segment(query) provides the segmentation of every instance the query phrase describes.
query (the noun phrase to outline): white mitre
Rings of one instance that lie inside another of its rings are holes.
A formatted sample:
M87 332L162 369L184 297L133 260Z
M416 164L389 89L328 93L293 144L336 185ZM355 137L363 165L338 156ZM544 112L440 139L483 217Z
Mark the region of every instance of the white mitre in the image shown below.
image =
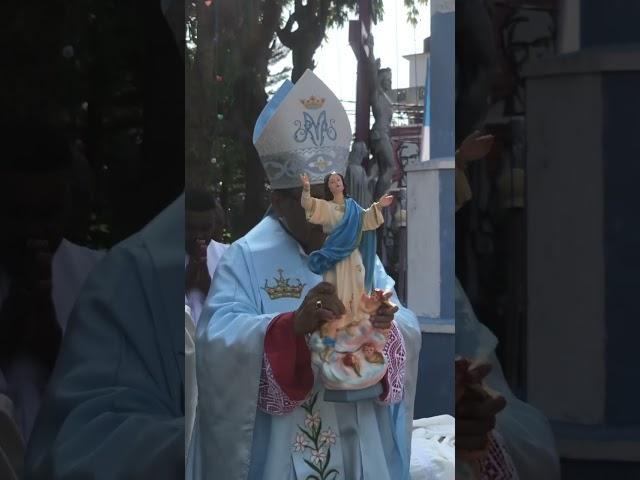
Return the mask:
M256 123L253 136L253 141L273 190L291 188L300 186L299 174L305 173L308 175L312 184L322 183L326 174L335 171L344 175L352 137L350 124L343 106L335 95L310 69L294 84L286 80L262 111Z

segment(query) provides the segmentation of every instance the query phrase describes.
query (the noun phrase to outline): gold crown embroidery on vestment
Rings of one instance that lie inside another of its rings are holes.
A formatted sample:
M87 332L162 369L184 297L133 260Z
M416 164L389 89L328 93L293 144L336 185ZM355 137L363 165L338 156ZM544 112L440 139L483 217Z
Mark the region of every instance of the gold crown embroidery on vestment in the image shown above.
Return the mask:
M300 279L296 279L298 284L296 285L290 285L290 279L283 276L284 269L278 269L279 274L278 278L274 277L275 282L275 286L270 286L265 278L265 283L263 287L261 287L269 296L271 300L283 298L300 298L303 290L306 284L303 284Z

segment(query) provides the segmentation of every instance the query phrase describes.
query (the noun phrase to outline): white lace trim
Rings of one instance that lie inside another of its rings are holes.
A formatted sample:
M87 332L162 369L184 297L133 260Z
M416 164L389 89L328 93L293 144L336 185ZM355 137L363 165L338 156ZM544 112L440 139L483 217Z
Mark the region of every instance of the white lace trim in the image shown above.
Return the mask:
M491 435L487 455L482 464L482 480L518 480L517 472L513 464L510 456L504 446L501 437L494 431Z
M393 324L386 342L384 352L389 360L387 372L388 391L386 396L381 402L388 404L399 403L403 398L406 373L406 351L403 336L395 324Z
M293 401L288 396L282 389L276 380L266 352L263 355L263 362L259 386L258 407L263 412L274 415L283 415L291 412L305 400Z

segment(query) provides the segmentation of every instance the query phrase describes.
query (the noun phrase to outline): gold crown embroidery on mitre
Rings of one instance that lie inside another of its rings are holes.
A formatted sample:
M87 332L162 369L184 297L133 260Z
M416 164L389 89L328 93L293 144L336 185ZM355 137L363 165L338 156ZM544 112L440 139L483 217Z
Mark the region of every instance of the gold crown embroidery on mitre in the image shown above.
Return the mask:
M324 106L325 100L324 98L314 97L316 96L312 95L309 98L305 99L300 99L300 101L306 109L318 109Z
M275 282L275 286L269 286L268 281L265 279L264 287L261 287L269 296L271 300L283 298L300 298L303 290L306 284L301 283L300 279L296 279L298 283L297 285L290 285L290 279L283 276L283 269L278 269L279 275L278 279L274 277Z

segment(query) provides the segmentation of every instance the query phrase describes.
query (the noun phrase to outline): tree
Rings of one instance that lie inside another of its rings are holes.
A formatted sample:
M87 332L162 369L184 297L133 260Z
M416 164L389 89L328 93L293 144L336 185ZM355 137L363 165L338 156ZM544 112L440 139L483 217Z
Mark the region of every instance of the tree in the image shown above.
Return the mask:
M330 0L308 0L305 6L301 0L294 0L295 9L290 15L284 27L277 30L278 37L284 46L292 51L293 64L292 79L294 83L301 77L306 69L315 69L313 58L315 52L324 39ZM294 31L294 24L298 25Z
M283 28L276 30L281 43L292 51L293 68L292 77L293 82L300 78L306 69L315 69L313 58L315 52L325 39L327 28L344 25L350 14L358 11L358 0L307 0L305 4L300 0L294 0L294 10L290 14ZM417 8L421 5L426 6L429 0L403 0L407 11L407 21L415 25L420 12ZM371 0L371 4L374 21L382 19L384 12L383 0Z
M74 191L84 191L81 198L74 197L74 206L82 207L77 224L65 233L75 241L97 247L108 247L139 230L182 191L183 155L183 88L183 76L180 53L158 5L154 10L146 0L119 2L115 0L52 0L47 2L10 2L3 11L0 39L5 47L2 72L5 87L0 95L2 116L44 119L63 129L78 150L78 156L92 174L74 178ZM92 215L90 235L80 217Z
M191 181L205 181L219 193L225 210L233 215L234 237L242 235L257 223L266 210L268 199L265 176L258 156L253 146L252 135L256 119L267 102L267 90L272 88L288 75L288 68L270 76L269 66L285 56L288 50L292 51L293 61L291 77L295 82L307 68L314 68L313 56L324 40L327 28L346 23L350 14L357 11L357 0L243 0L219 0L208 2L207 9L214 9L213 31L209 27L200 28L201 12L205 12L204 0L191 0L187 14L188 51L187 60L188 89L192 87L188 102L187 122L188 126L187 141L189 148L187 170L198 172ZM410 18L416 19L418 4L426 5L426 0L405 0ZM375 18L382 18L383 12L382 0L373 0ZM293 7L293 11L284 15L285 7ZM199 49L204 50L210 54L197 53Z

